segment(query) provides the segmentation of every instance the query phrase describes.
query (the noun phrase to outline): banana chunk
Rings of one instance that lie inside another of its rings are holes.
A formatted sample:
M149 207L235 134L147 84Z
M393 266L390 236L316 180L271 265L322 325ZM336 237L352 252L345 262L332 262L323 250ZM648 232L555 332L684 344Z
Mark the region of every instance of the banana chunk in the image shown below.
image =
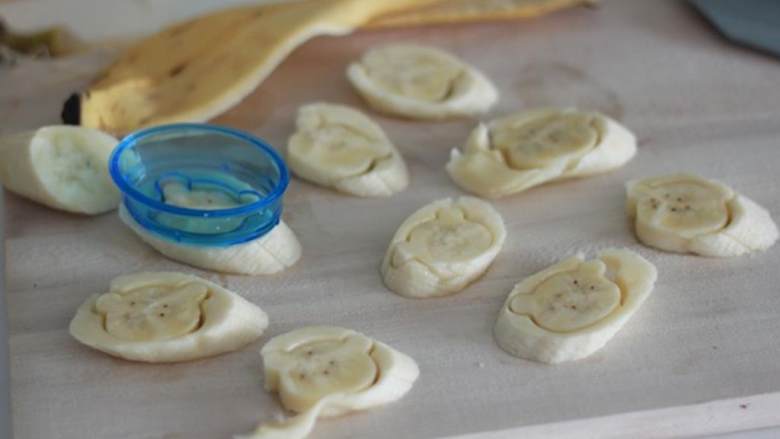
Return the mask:
M463 150L453 149L446 169L453 181L467 191L489 198L498 198L517 193L551 181L589 176L610 171L625 165L636 153L636 140L633 134L617 122L602 114L565 109L544 109L522 113L518 113L480 125L472 132Z
M501 215L489 204L474 197L461 197L457 199L448 198L434 202L418 210L402 223L391 241L381 266L381 272L385 285L391 290L403 296L414 298L423 298L449 295L460 291L484 273L500 251L506 238L506 231Z
M603 347L623 326L639 308L652 291L657 275L655 266L634 252L623 249L610 249L601 252L596 259L586 260L581 254L567 259L525 279L514 287L501 310L494 329L495 339L500 347L514 356L546 363L556 363L584 358Z
M670 252L689 253L713 257L730 257L767 249L775 243L778 237L778 228L768 211L750 199L719 182L692 175L678 174L631 181L627 184L627 212L633 223L638 239L646 245Z
M198 268L231 274L250 275L266 275L280 272L294 265L300 258L302 250L300 242L294 232L282 221L266 234L249 242L223 247L209 247L190 245L175 242L161 237L145 229L130 215L122 204L119 210L120 219L145 242L162 254L172 259ZM192 205L189 198L187 205Z
M267 315L258 307L238 295L215 284L195 276L172 272L147 272L117 277L111 283L109 292L91 297L80 307L70 325L70 334L80 342L110 355L136 361L151 362L175 362L192 360L236 350L259 338L268 325Z
M330 187L349 194L366 197L389 196L406 188L409 180L407 168L401 156L380 127L362 113L345 106L319 103L304 106L299 111L297 122L297 132L289 139L287 157L290 168L297 176L321 186Z
M414 360L401 352L352 330L336 327L305 327L273 338L261 350L265 371L265 386L267 390L278 393L283 407L300 415L278 423L261 424L251 435L237 437L252 439L270 439L274 438L297 439L306 437L311 431L318 417L333 417L390 403L399 400L410 390L419 375L419 368Z
M119 205L120 195L108 173L108 158L118 142L113 136L89 128L65 126L47 126L34 131L21 133L0 138L0 181L8 190L53 208L80 214L100 214L114 209Z
M495 86L482 73L455 57L436 48L411 45L392 45L370 50L361 60L350 65L347 72L348 77L355 89L375 110L394 115L418 119L443 119L455 117L479 115L489 110L498 101L498 93Z

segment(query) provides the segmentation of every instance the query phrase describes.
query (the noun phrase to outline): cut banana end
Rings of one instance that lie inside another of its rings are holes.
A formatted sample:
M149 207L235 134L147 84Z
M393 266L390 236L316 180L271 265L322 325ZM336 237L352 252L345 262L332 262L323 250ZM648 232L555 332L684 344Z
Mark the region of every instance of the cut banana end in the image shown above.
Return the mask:
M597 258L586 261L582 255L569 258L523 280L514 287L501 310L495 326L494 333L498 345L507 352L517 357L547 363L556 363L584 358L603 347L622 327L639 308L652 291L657 275L655 266L636 253L623 249L609 249L600 253Z
M292 266L301 258L301 245L294 232L282 221L268 233L252 241L225 247L202 247L177 243L160 237L146 230L133 219L123 204L119 210L119 215L122 221L128 226L145 242L162 254L174 260L199 268L230 274L253 275L266 275L280 272Z
M115 209L120 202L120 195L108 173L108 158L118 142L114 137L93 129L68 126L47 126L34 131L16 134L0 138L0 181L8 190L53 208L75 213L88 214L99 214Z
M394 115L418 119L442 119L483 114L498 101L498 93L495 86L482 73L455 57L436 48L411 45L392 45L370 50L361 60L350 65L347 71L348 78L356 90L375 110Z
M636 153L636 138L630 131L607 116L593 112L585 112L569 109L544 109L518 113L480 125L472 132L463 150L454 149L446 169L453 181L467 191L489 198L498 198L517 193L548 182L562 179L588 176L610 171L625 165Z
M722 183L687 174L678 174L631 181L627 185L627 213L633 222L638 239L646 245L670 252L689 253L714 257L729 257L768 249L778 240L778 228L767 210Z
M454 294L464 288L484 273L500 251L506 238L506 231L501 215L489 204L474 197L461 197L457 199L450 198L437 201L421 208L404 221L392 239L381 266L381 272L385 285L391 290L403 296L414 298L424 298Z
M289 139L287 157L290 168L296 175L315 184L336 189L349 194L366 197L390 196L407 188L409 179L407 168L401 156L380 127L361 112L345 106L320 103L305 105L299 111L297 123L297 132Z
M294 439L306 437L311 431L318 417L331 417L386 404L399 400L409 391L419 375L419 368L414 360L401 352L352 330L336 327L306 327L273 338L261 350L265 371L265 385L267 390L278 393L285 409L301 414L280 423L263 424L252 434L239 437L255 439Z
M195 276L172 272L149 272L122 276L113 280L107 293L90 297L78 310L70 325L70 334L80 342L110 355L136 361L151 362L173 362L193 360L235 350L259 338L268 325L267 315L258 307L238 295L215 284Z

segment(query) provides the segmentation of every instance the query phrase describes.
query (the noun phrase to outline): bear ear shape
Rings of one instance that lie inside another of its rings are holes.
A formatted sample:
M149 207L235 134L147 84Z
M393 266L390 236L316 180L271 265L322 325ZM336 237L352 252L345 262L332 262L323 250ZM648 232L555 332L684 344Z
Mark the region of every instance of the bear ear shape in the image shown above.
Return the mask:
M456 57L437 48L405 44L397 44L371 49L361 59L351 64L347 70L347 76L356 91L373 109L387 114L415 119L438 120L480 115L488 111L498 100L498 91L489 79L479 71Z
M778 237L778 229L768 211L751 200L719 182L687 174L677 174L647 178L631 182L627 187L627 202L628 216L633 221L636 237L645 245L670 252L689 253L713 257L730 257L767 249L773 245Z
M595 259L587 261L581 256L570 258L529 277L518 283L508 297L498 317L494 331L495 338L500 347L514 356L547 363L556 363L584 358L603 347L633 315L652 291L657 275L655 267L639 255L628 250L609 249L603 252Z
M221 286L197 277L180 273L151 272L122 276L114 280L108 293L92 296L80 307L70 325L70 334L82 343L111 355L131 360L149 362L171 362L193 360L235 350L259 338L269 323L267 316L260 308Z
M389 245L380 269L385 285L392 291L405 297L422 298L444 296L457 293L480 277L488 268L502 248L506 237L506 230L502 217L489 203L473 197L462 197L439 200L424 206L407 218L399 227Z
M411 388L419 375L419 368L412 358L384 344L352 330L337 327L315 326L301 328L273 338L261 350L264 365L266 389L278 393L283 406L299 415L282 422L262 424L252 434L238 437L249 439L297 438L305 437L311 432L318 417L332 417L387 404L401 399Z

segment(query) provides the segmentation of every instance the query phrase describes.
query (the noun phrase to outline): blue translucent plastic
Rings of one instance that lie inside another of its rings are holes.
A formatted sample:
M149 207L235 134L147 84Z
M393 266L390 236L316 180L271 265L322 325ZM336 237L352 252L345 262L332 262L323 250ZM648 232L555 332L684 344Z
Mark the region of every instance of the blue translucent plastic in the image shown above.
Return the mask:
M207 124L175 124L155 127L136 132L123 139L112 154L109 165L110 174L123 194L123 202L129 214L145 229L163 238L180 243L204 246L227 246L246 242L263 236L279 223L282 207L282 199L289 182L289 174L283 159L265 142L249 134L236 130ZM183 193L191 198L194 190L195 196L202 196L202 205L215 207L184 206L178 197Z

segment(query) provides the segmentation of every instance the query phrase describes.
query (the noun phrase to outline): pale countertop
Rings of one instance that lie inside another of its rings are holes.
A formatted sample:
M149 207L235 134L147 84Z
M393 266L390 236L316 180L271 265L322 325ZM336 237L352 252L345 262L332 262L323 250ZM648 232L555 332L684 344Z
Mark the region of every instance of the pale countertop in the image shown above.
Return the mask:
M780 217L780 190L777 186L780 62L730 45L680 2L606 1L599 11L570 11L534 23L466 26L430 31L368 32L341 40L323 38L303 46L249 99L216 121L248 130L283 146L297 105L316 98L362 106L343 82L343 65L367 47L392 39L414 40L445 47L484 67L507 93L496 112L505 112L519 105L572 103L608 112L638 132L641 154L624 169L591 179L550 185L496 203L511 228L507 245L485 278L450 300L415 302L385 292L377 278L375 263L398 223L415 208L433 198L458 193L440 169L450 147L471 130L471 121L453 122L419 129L415 124L374 115L409 161L413 186L388 203L344 197L295 181L286 199L288 222L305 243L303 262L282 276L260 280L198 273L227 284L268 311L272 326L259 345L210 360L168 367L146 367L111 359L75 344L64 330L75 307L87 296L104 287L110 278L131 269L190 269L162 259L142 245L110 215L86 220L43 209L9 194L5 196L6 294L11 316L0 325L0 340L6 322L10 329L15 439L110 437L160 437L174 430L206 438L241 432L277 405L261 388L256 350L267 338L305 323L341 324L361 330L414 356L422 363L422 379L404 401L386 409L321 423L311 438L384 437L397 429L412 438L450 438L462 433L472 439L518 437L524 424L551 423L528 431L537 437L553 430L589 437L611 434L619 426L627 437L674 436L676 432L713 435L722 428L752 429L778 425L780 408L780 352L777 341L779 247L755 257L721 261L663 254L638 246L624 224L621 183L634 176L681 169L723 178ZM661 275L653 296L621 333L602 351L582 363L549 368L510 358L493 345L488 331L499 305L515 281L574 249L590 248L625 244L657 263ZM55 121L59 94L89 79L89 67L57 66L65 74L50 89L36 90L34 76L15 78L22 95L0 88L0 133ZM27 27L50 24L54 18L40 16L47 3L58 6L57 20L82 24L92 0L69 0L73 8L63 8L61 0L28 0L0 8L0 15L11 12ZM120 7L125 18L165 3L157 18L185 14L186 4L204 10L210 1L106 0L98 8ZM779 429L726 435L733 439L766 439L780 437ZM589 395L588 379L602 386L591 401L570 401L566 393ZM333 86L323 90L300 72L307 70ZM0 394L8 368L0 342ZM377 214L375 222L357 220L366 205ZM130 35L158 25L152 20L129 30ZM493 400L515 404L524 409L514 414ZM453 383L470 373L463 395ZM98 36L111 28L105 25L82 33ZM512 47L518 56L500 56L499 47ZM0 428L7 425L0 395ZM567 422L579 429L554 427ZM540 394L512 393L513 388ZM214 402L197 400L213 394ZM143 386L148 379L160 388ZM474 369L476 359L486 367Z

